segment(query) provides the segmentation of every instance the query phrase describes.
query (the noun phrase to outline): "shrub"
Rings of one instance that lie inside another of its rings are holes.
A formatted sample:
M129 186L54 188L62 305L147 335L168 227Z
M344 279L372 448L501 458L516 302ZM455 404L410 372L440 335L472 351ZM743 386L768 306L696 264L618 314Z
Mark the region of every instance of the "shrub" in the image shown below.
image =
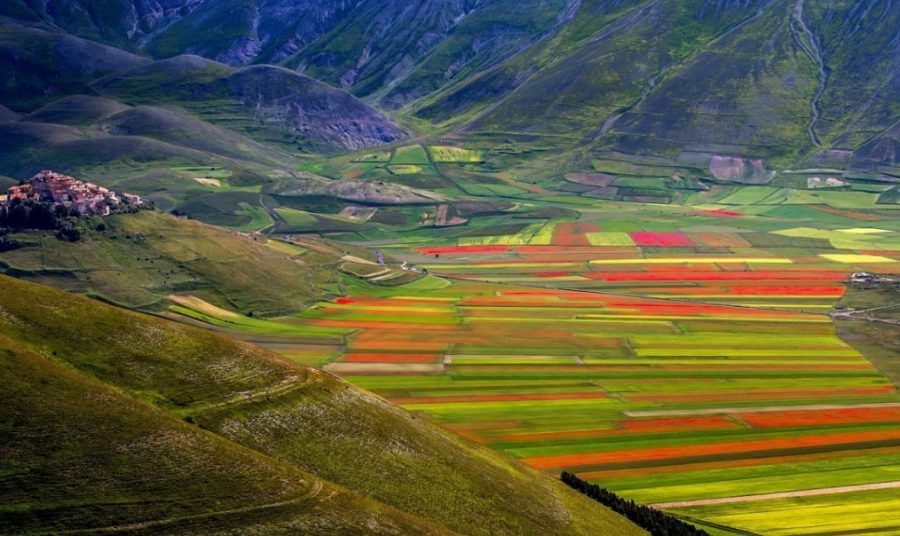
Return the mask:
M707 532L697 528L677 518L659 510L627 500L606 489L594 484L590 484L572 473L564 472L560 475L562 481L577 491L606 506L615 512L623 515L634 523L648 531L654 536L710 536Z

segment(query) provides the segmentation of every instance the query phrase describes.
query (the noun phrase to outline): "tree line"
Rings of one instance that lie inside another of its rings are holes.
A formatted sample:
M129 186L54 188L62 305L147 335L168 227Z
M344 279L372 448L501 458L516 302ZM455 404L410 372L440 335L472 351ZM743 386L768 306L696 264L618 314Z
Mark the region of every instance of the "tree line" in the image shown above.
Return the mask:
M588 482L569 472L563 472L560 479L570 487L622 515L650 533L654 536L710 536L709 533L666 513L656 509L627 500L604 488Z
M14 200L0 210L0 251L18 248L18 242L11 237L10 233L19 230L29 229L42 230L55 230L58 239L73 242L80 240L85 232L91 230L105 230L105 225L101 216L90 214L80 214L76 209L48 202L29 200ZM124 204L111 207L111 213L117 213L136 212L146 207ZM147 204L146 208L152 208L152 204Z

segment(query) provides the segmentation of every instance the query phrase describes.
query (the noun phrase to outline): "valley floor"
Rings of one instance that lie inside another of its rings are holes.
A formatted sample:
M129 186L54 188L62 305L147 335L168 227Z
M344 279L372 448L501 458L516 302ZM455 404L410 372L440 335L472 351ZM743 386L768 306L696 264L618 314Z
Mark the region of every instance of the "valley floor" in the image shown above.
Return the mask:
M894 384L856 346L841 339L829 314L846 293L844 281L855 271L886 273L900 269L900 248L883 247L896 242L898 234L882 222L820 231L857 240L859 249L837 249L827 242L798 237L798 224L729 217L727 226L660 230L670 222L624 214L646 230L623 230L614 219L551 224L545 243L399 245L390 251L438 274L390 287L350 281L345 296L321 303L297 315L242 326L188 302L172 308L170 313L238 332L300 362L321 366L471 440L512 455L550 475L568 470L634 501L657 505L716 534L833 534L893 532L900 464L900 397ZM610 234L632 244L592 245ZM572 234L583 233L587 245L571 246Z

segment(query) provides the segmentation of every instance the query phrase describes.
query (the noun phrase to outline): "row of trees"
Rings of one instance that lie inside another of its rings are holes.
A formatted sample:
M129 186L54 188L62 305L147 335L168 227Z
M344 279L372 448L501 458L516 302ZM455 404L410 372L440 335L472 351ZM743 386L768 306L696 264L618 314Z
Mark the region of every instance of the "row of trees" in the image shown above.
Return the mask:
M0 228L5 228L8 233L0 233L6 235L11 231L26 229L55 230L57 238L72 242L80 240L85 232L92 229L102 230L105 226L102 217L89 214L79 214L77 210L68 207L47 202L39 202L31 200L14 200L4 208L0 209ZM124 203L112 208L113 213L136 212L142 208ZM12 238L7 237L5 242L0 244L0 248L13 249L15 242Z
M14 200L4 210L0 211L0 225L13 230L24 229L55 230L58 239L70 241L76 241L81 238L85 222L76 210L60 205L44 202Z
M624 516L639 526L650 532L654 536L710 536L707 532L697 528L675 517L650 507L638 504L631 500L626 500L612 492L595 484L588 483L572 473L564 472L561 475L561 480L572 488L606 506L615 512Z

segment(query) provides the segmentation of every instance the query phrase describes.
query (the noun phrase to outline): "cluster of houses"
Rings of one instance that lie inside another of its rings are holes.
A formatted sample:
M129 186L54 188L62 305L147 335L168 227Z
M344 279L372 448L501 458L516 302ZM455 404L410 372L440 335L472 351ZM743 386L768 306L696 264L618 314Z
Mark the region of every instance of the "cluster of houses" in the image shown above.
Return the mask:
M850 275L850 281L853 283L876 283L880 282L879 276L875 274L866 272L856 272Z
M141 198L136 195L125 193L118 193L95 184L81 181L69 176L48 170L43 170L24 183L9 188L5 196L0 195L0 204L7 206L14 201L18 200L25 201L45 202L63 206L74 210L81 214L106 215L110 214L111 208L122 204L141 205Z

